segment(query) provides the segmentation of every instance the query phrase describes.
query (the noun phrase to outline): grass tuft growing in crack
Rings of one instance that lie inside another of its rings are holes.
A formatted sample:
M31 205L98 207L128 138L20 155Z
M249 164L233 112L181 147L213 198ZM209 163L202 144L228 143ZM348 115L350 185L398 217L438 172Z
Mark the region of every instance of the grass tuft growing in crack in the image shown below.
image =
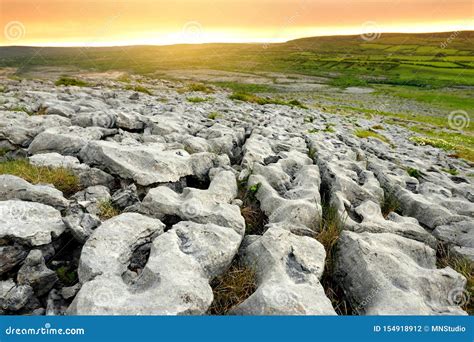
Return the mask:
M417 169L413 168L409 167L411 168L407 168L407 172L409 175L410 176L417 179L421 179L422 177L422 172Z
M437 264L438 268L450 267L456 271L464 276L467 280L465 292L463 294L460 299L460 303L463 310L464 310L470 315L474 315L474 267L472 261L468 260L468 259L461 256L454 255L450 252L449 247L444 244L440 242L437 248Z
M101 220L107 220L119 215L120 214L120 210L116 208L113 204L110 199L106 200L103 200L98 203L99 212L98 215Z
M400 208L400 202L396 196L395 195L393 191L389 190L385 190L384 192L384 196L383 201L381 204L381 208L382 214L385 218L392 212L397 212Z
M246 180L239 183L239 194L238 198L242 200L243 203L241 207L241 214L244 218L246 226L246 235L262 235L265 231L265 227L268 222L268 218L263 212L260 207L260 203L256 197L260 184L256 184L252 186L247 189L247 182Z
M335 265L336 253L336 246L345 223L340 217L337 210L334 206L330 206L323 197L322 207L323 209L323 216L320 225L320 230L315 237L324 247L326 251L325 269L321 279L321 283L325 291L326 295L330 300L336 312L340 315L351 315L353 311L349 302L345 300L344 292L338 283L333 277Z
M243 264L237 257L232 263L228 270L222 275L214 279L211 283L213 290L214 299L208 311L209 314L214 315L224 315L228 313L230 309L241 303L253 293L254 293L257 287L256 282L256 274L253 268Z
M57 269L56 268L56 273L60 282L65 286L71 286L75 284L78 280L78 276L77 271L67 266L62 266Z

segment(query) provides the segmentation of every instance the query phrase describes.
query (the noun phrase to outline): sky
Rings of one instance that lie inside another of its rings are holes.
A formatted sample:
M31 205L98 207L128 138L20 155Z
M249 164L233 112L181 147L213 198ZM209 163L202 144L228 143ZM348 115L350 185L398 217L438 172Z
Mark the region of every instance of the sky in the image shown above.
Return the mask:
M0 45L71 46L101 46L147 44L161 45L183 43L230 42L280 42L292 39L312 36L391 32L430 32L474 30L474 0L117 0L0 0Z

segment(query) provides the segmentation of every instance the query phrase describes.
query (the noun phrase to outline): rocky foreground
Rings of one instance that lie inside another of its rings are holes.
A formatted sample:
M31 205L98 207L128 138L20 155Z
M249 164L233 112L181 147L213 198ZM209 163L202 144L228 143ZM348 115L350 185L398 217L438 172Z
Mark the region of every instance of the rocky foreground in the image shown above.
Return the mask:
M98 87L55 87L51 81L4 81L0 99L0 160L27 159L32 166L69 169L80 184L73 194L62 192L50 184L32 183L11 174L0 175L0 314L95 315L112 314L151 315L207 314L213 302L213 279L225 274L236 259L255 271L255 291L231 308L228 314L336 315L336 309L321 281L328 257L335 264L326 273L342 290L341 295L353 309L353 314L374 315L386 314L421 315L467 314L460 306L466 304L466 278L450 267L438 268L437 249L441 245L452 255L474 261L474 190L471 165L431 146L417 146L409 140L412 134L400 126L384 125L389 144L374 138L360 139L354 135L354 129L370 129L381 122L358 117L343 117L295 106L263 105L230 100L227 92L217 91L211 95L180 91L179 85L163 81L149 81L145 85L153 95L127 90L121 82L101 80ZM317 238L328 207L333 209L344 226L333 254L327 253ZM254 227L242 214L250 197L264 218L264 227ZM102 204L109 203L118 215L103 218ZM189 97L212 97L210 101L195 103ZM398 203L391 211L385 211L388 199ZM444 170L456 170L455 176Z

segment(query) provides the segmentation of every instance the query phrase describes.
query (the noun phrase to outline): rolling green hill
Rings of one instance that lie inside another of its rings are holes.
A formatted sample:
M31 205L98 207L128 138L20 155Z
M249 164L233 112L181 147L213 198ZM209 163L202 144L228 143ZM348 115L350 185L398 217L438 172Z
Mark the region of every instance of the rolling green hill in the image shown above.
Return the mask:
M329 77L333 79L336 85L362 85L368 83L377 84L410 85L422 87L467 86L474 86L474 50L473 46L474 31L427 34L383 34L378 38L371 41L364 40L361 36L338 36L305 38L278 44L221 44L113 47L105 48L47 48L25 47L0 47L0 67L17 67L20 73L34 66L71 66L100 71L113 70L122 70L143 74L150 74L162 69L194 69L201 68L246 72L282 72Z

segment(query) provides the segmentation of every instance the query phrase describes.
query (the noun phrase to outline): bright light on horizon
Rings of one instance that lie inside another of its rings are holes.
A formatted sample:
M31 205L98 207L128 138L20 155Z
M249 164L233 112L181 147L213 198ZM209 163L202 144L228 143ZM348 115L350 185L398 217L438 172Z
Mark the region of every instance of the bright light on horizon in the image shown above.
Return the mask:
M469 15L472 11L472 3L468 0L458 0L449 5L441 0L381 0L377 2L362 0L353 0L350 5L344 0L177 0L171 2L164 0L123 0L119 2L107 0L70 0L64 3L53 0L43 0L38 6L34 0L0 0L0 23L3 33L0 39L0 46L98 47L136 45L157 45L223 43L278 43L305 37L341 35L357 35L367 33L424 33L474 30L474 22Z

